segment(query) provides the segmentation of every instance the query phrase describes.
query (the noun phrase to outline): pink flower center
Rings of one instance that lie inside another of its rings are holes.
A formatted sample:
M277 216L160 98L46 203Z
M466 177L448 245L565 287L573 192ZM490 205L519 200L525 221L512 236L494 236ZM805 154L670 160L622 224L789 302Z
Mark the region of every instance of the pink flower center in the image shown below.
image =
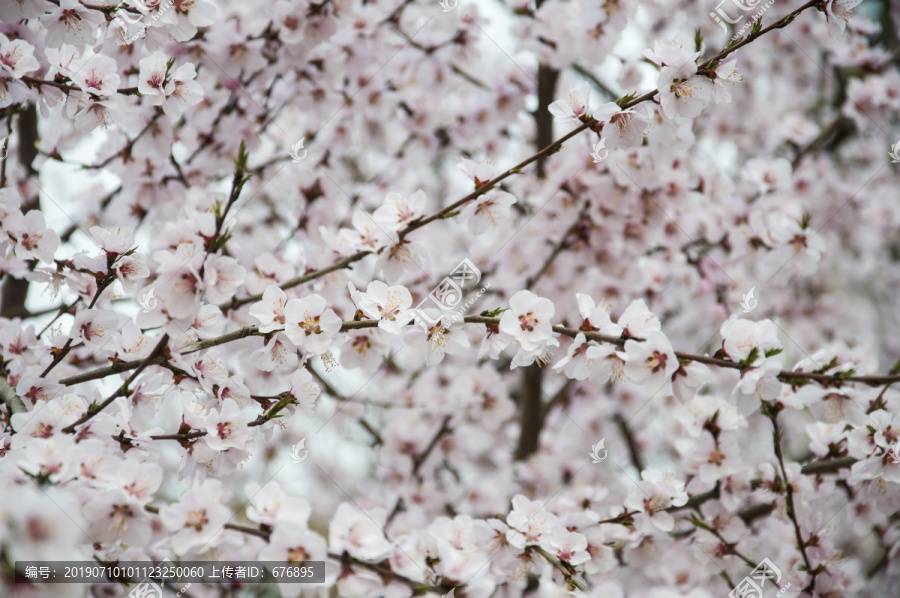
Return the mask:
M195 510L189 511L186 518L185 527L193 528L197 532L201 531L204 526L209 522L205 509L200 510Z
M230 437L233 433L234 429L234 425L229 422L222 422L217 424L217 434L221 439L225 439Z
M647 367L653 371L654 373L661 370L664 370L667 360L667 356L659 351L654 351L651 357L647 358Z
M522 329L530 332L534 330L538 323L538 321L532 312L530 312L527 314L519 317L520 323Z

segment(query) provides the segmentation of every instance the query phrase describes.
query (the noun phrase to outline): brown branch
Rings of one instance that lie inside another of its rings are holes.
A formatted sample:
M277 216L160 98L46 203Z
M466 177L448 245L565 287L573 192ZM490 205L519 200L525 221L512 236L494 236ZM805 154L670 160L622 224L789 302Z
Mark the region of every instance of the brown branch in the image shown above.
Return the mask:
M764 414L771 420L773 427L773 440L774 448L781 472L785 488L786 512L794 527L797 546L800 551L807 570L812 576L810 582L804 591L811 592L815 585L816 578L820 569L813 569L806 550L807 544L803 538L793 498L793 487L786 470L781 444L783 433L777 421L777 411L772 407L764 408Z
M271 531L263 528L256 528L235 524L227 523L222 527L232 530L262 538L268 542L270 538ZM150 513L159 514L160 508L155 506L147 505L143 509Z
M611 88L600 80L587 68L578 64L573 64L571 67L574 71L586 78L593 84L595 88L609 98L614 100L619 96Z
M133 374L108 398L102 403L96 406L92 405L84 415L73 423L61 430L65 433L74 433L77 426L81 425L91 419L112 403L116 399L129 393L129 385L139 376L141 372L153 362L164 350L168 342L169 338L168 334L163 334L158 343L147 357L138 366Z
M414 457L413 460L412 474L416 477L421 477L418 475L421 467L433 451L442 437L451 432L452 430L449 425L451 418L450 416L446 416L441 425L431 440L422 453Z
M542 421L546 420L546 418L553 409L553 408L567 400L569 391L575 382L575 379L567 379L565 383L544 406L541 417Z
M24 76L19 79L34 86L50 86L67 92L84 92L89 93L89 91L76 86L57 82L44 80L26 76ZM137 87L132 87L130 88L124 88L116 90L116 93L124 95L140 95Z
M615 422L621 429L627 444L632 463L638 471L643 471L645 467L641 452L637 441L623 416L617 412L614 417Z
M370 563L356 559L345 552L339 555L334 553L328 553L329 558L337 560L347 567L352 566L357 566L365 568L376 573L386 580L392 580L402 583L415 590L419 590L423 592L431 591L439 594L444 595L455 587L443 584L439 585L430 585L415 581L399 574L395 572L385 565Z
M259 332L257 326L246 326L242 328L220 336L200 341L193 342L183 347L179 352L182 355L186 355L247 337L254 336L265 336L266 333Z
M39 377L43 378L59 364L63 361L70 351L73 345L73 341L70 337L66 342L55 354L53 359ZM96 291L87 309L92 309L102 294L116 279L115 273L112 269L112 264L110 263L108 268L111 272L102 280L98 282Z
M516 459L522 461L536 453L539 447L539 440L543 422L542 387L543 369L536 363L524 369L522 389L519 403L520 413L520 431L519 440L516 452Z
M570 247L569 239L581 225L583 226L587 217L587 202L580 212L578 216L572 224L564 233L550 254L537 272L527 280L525 288L530 290L543 276L548 271L555 260L562 252Z
M843 140L847 138L856 129L853 120L848 117L841 115L833 121L814 139L805 146L798 149L792 161L792 168L796 169L798 164L803 160L803 158L822 149L832 149Z
M839 386L845 383L861 383L869 385L877 385L900 382L900 374L845 376L808 372L784 370L775 376L782 382L794 384L800 381L816 382L826 386ZM139 366L141 360L121 362L96 370L61 379L59 383L69 386L123 372ZM189 344L181 354L187 354L243 338L260 335L257 326L247 326L224 335ZM584 334L587 340L622 346L628 339L557 325L552 328L557 333L574 339L578 334ZM681 359L719 367L744 371L753 367L729 360L676 351L676 356ZM356 320L343 322L341 331L353 330L378 327L378 320ZM476 316L464 316L463 321L467 323L495 326L499 325L500 317Z
M38 117L36 105L30 102L15 120L18 134L18 162L26 177L30 179L37 174L33 164L37 155L38 127ZM0 317L12 318L17 313L27 311L25 305L30 283L27 279L9 276L3 284L0 294ZM20 207L23 214L31 210L40 208L39 194L32 199L27 201ZM9 139L7 136L5 148L8 152ZM28 268L32 270L36 262L28 261L32 265Z

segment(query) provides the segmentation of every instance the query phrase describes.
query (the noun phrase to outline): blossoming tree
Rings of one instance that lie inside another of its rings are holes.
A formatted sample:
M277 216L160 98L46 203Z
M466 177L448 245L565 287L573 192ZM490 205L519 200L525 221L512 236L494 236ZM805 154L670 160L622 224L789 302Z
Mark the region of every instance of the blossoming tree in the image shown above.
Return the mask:
M491 4L451 0L278 0L267 4L227 0L3 0L0 11L0 595L33 597L150 595L137 578L61 586L20 572L17 561L325 561L324 582L308 584L167 583L160 591L199 597L246 595L535 597L816 596L889 595L900 553L900 364L898 152L900 4L879 0L735 1L508 0Z

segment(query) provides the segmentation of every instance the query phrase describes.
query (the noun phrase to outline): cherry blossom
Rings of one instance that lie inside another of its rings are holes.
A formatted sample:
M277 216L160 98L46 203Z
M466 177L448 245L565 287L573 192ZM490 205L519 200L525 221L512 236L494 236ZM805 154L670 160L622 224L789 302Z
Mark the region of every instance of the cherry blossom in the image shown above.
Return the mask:
M589 110L590 96L590 88L588 82L583 82L578 88L570 90L565 100L557 100L550 104L549 109L554 118L557 122L570 123L577 123L584 118L590 118Z
M42 24L46 27L47 43L52 47L58 47L64 43L67 43L82 47L93 41L95 30L104 20L103 15L84 6L76 0L60 0L59 5L41 18Z
M328 543L330 550L339 553L345 551L355 557L365 561L378 561L386 557L391 553L392 545L385 537L381 527L386 516L383 510L375 510L364 512L349 503L344 502L338 506L330 526Z
M114 59L106 56L94 56L73 73L73 81L86 92L98 96L109 96L116 93L121 77L116 73L117 65Z
M59 235L53 230L47 228L43 214L36 210L32 210L23 216L20 212L10 214L8 219L3 223L3 228L12 240L15 246L15 256L21 259L40 259L46 262L52 262L54 254L60 243Z
M431 366L440 363L446 355L453 355L461 353L470 346L468 338L463 331L461 322L453 319L451 315L445 314L441 315L436 308L424 308L424 316L420 313L417 317L421 318L422 325L418 324L406 333L404 339L408 344L420 347L425 359L425 364Z
M314 294L300 299L290 299L284 306L285 328L285 333L290 341L303 350L310 351L317 354L325 353L334 343L334 338L341 328L341 320L331 309L327 309L325 299L318 295Z
M286 321L284 311L287 301L287 296L277 285L268 285L263 293L261 301L252 305L249 311L250 315L257 319L261 323L258 327L261 332L270 332L274 330L283 329Z
M499 223L507 219L509 215L511 206L516 203L516 199L511 194L501 191L492 191L468 204L460 211L459 220L466 223L469 231L473 234L479 235L497 228Z
M653 331L648 334L646 341L640 342L632 340L625 341L625 354L623 358L625 362L624 373L630 380L636 383L644 383L649 387L659 388L667 382L678 368L678 361L670 342L664 334L658 331Z
M222 303L231 299L238 288L242 285L246 278L246 270L233 258L222 256L216 256L209 259L204 265L204 288L208 299L215 303Z
M399 230L425 214L426 202L426 196L422 190L418 190L408 198L398 193L390 193L386 195L384 202L373 214L372 218L375 222L392 230Z
M399 334L413 317L411 310L412 300L409 290L401 285L389 286L380 281L372 281L368 286L365 293L359 293L350 282L349 287L351 296L357 308L367 317L378 320L378 327L392 334Z
M507 523L510 528L506 535L507 540L512 546L523 548L527 545L539 544L543 541L550 540L552 531L559 526L557 518L552 514L544 510L544 504L538 501L531 501L522 495L517 495L512 500L512 510L507 517Z
M550 533L542 539L541 547L557 557L562 561L574 566L582 564L590 560L591 556L586 550L588 546L587 540L581 533L571 532L560 526L552 529Z
M733 58L720 64L711 72L713 81L715 88L715 99L716 103L730 103L732 98L729 88L744 80L738 69L736 59Z
M20 78L27 73L38 69L40 65L38 61L33 55L34 51L34 47L26 41L21 39L10 40L6 35L0 34L0 72L7 74L16 79Z
M657 316L652 313L642 299L638 299L630 304L618 319L618 326L630 337L640 339L646 338L649 334L660 330L660 322Z
M825 10L827 15L829 28L832 36L840 38L844 34L847 24L855 13L854 8L861 3L862 0L831 0L825 3Z
M900 484L900 340L896 137L900 82L895 66L897 3L825 0L775 8L671 2L398 2L277 0L268 12L247 1L0 1L0 521L0 552L7 561L159 562L197 559L325 561L323 583L276 583L259 591L291 598L310 594L353 598L579 596L708 598L728 594L764 557L782 573L767 596L892 595L900 538L895 484ZM223 584L195 582L184 595L216 596ZM59 595L41 579L30 579L28 595ZM22 593L11 575L0 575L0 596ZM110 584L90 584L87 595L111 595Z
M697 65L692 61L688 61L680 66L674 67L665 66L660 70L658 82L660 91L660 101L665 115L670 118L678 117L695 118L700 114L713 99L714 91L714 85L707 77L697 74Z
M753 363L762 359L766 353L778 350L781 346L775 324L768 320L757 322L737 318L728 322L722 327L723 347L726 354L736 361L745 361L752 357Z
M220 409L213 412L207 420L206 427L207 434L203 439L209 447L215 450L226 450L232 448L247 450L251 440L246 425L245 417L235 400L228 399L223 401Z
M257 351L258 355L254 363L258 367L262 370L269 372L279 367L292 368L296 366L299 360L297 353L297 347L290 341L284 333L280 332L267 337L263 341L263 346Z
M553 337L552 320L555 310L552 302L548 299L539 297L531 291L523 290L516 293L509 301L510 309L501 315L500 330L514 338L517 343L526 351L535 352L544 349Z
M99 350L105 347L106 343L119 331L119 318L115 313L98 310L93 311L84 311L77 314L70 330L68 337L74 341L83 342L93 350Z
M649 533L655 528L664 531L671 531L675 525L675 519L664 510L670 506L681 506L687 502L687 495L684 491L684 483L672 478L666 478L662 472L656 469L648 469L641 472L642 481L637 483L635 488L631 489L625 501L625 507L642 512L641 522L641 528L644 533Z
M197 75L194 67L190 62L173 69L172 62L161 52L157 51L140 61L140 79L137 90L144 96L149 97L152 104L158 106L162 106L168 115L177 118L183 114L187 107L195 105L202 100L202 87L193 80Z
M225 497L221 482L210 479L197 486L191 488L181 495L176 503L162 507L159 514L163 525L172 532L171 541L173 551L178 555L183 555L193 551L206 552L228 541L228 534L223 532L224 526L232 516L230 510L221 502Z
M600 107L594 114L597 119L605 122L602 139L605 143L605 147L609 149L624 149L639 146L643 143L644 137L648 134L651 121L651 117L649 113L643 110L622 109L613 101Z

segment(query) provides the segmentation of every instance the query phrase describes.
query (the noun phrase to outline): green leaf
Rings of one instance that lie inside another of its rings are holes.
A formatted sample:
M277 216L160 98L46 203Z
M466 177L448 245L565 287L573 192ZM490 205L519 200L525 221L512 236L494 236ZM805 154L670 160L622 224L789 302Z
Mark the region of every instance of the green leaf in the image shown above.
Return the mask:
M772 349L764 351L764 356L767 358L775 356L781 353L782 353L783 349L781 348L775 348L777 349Z
M816 373L824 373L838 365L838 361L836 356L830 360L830 362L816 370Z
M899 359L891 369L889 373L890 375L894 375L900 373L900 361Z
M695 45L695 51L700 53L702 46L703 39L701 29L698 27L695 31L694 41Z
M638 95L635 93L631 93L622 97L617 100L617 105L624 108L627 104L634 100Z
M849 379L853 377L857 374L857 369L852 367L838 373L837 377L844 380Z
M227 242L229 241L232 236L230 233L226 233L218 238L216 242L216 249L220 249L224 247Z
M759 35L762 28L762 21L763 20L759 19L753 23L751 30L751 36L755 37Z
M740 362L745 365L748 366L752 365L760 356L760 352L758 348L754 346L746 358Z
M245 141L241 140L239 147L237 158L236 158L234 163L236 172L242 173L246 170L247 162L249 155L246 149Z

